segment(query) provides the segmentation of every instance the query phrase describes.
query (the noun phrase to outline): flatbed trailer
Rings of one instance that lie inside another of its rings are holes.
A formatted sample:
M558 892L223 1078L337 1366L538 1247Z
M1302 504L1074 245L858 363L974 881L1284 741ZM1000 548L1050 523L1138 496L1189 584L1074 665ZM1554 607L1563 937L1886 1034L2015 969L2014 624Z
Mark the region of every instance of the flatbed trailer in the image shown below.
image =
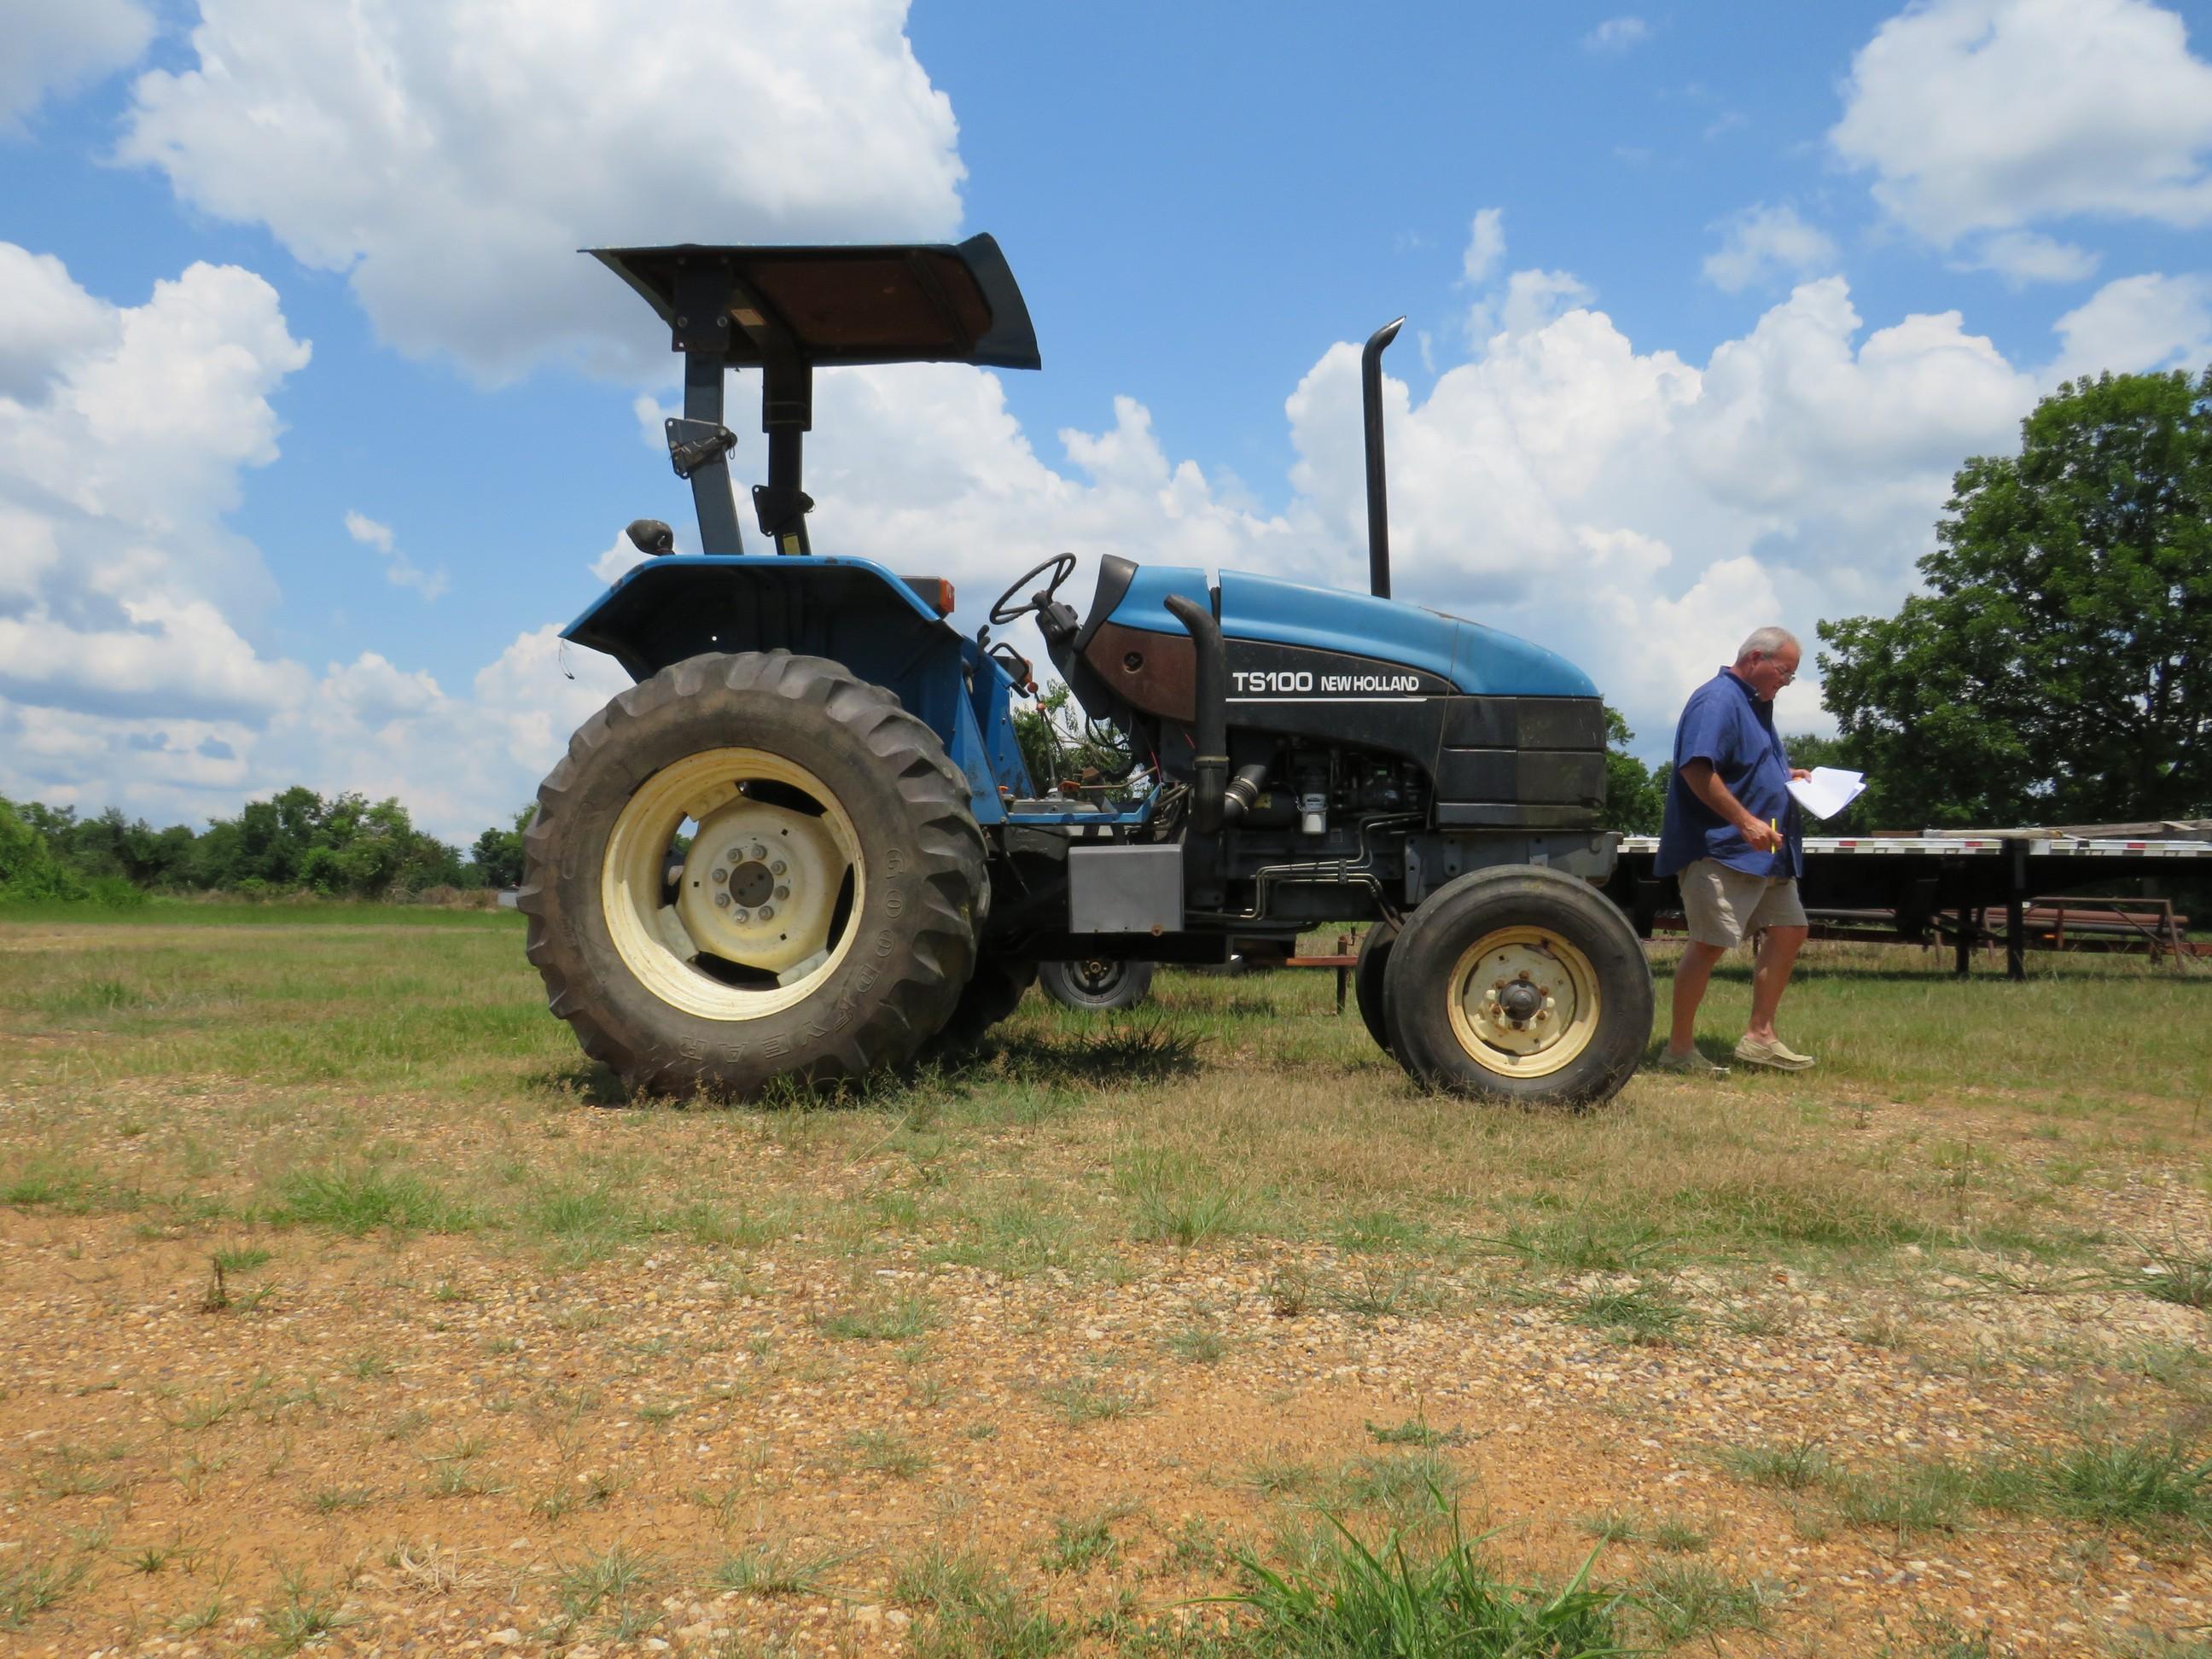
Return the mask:
M1973 947L1999 938L1981 918L2002 910L2008 978L2025 978L2025 951L2049 932L2030 926L2031 913L2085 885L2185 870L2212 872L2212 839L2095 836L2038 830L2009 832L1807 837L1800 897L1821 936L1930 944L1947 938L1954 944L1957 974L1969 973ZM1616 868L1604 890L1629 916L1640 937L1651 938L1662 917L1680 910L1675 881L1652 876L1658 845L1656 837L1623 838ZM2195 956L2168 922L2177 956ZM2094 942L2120 935L2092 933ZM2075 921L2073 944L2084 938ZM2081 901L2068 899L2078 915Z

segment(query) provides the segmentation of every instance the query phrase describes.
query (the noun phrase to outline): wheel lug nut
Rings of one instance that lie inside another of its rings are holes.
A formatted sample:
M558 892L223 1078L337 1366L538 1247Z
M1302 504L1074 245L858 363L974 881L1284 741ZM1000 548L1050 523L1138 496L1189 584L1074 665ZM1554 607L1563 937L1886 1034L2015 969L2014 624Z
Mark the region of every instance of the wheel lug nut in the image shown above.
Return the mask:
M736 847L732 847L726 851L723 860L727 864L733 865L742 862L743 858L742 850Z
M718 884L725 883L727 878L727 872L725 869L718 867L712 871L712 879Z
M772 920L775 914L773 904L763 904L759 910L759 919L764 922Z
M729 895L726 891L716 892L714 897L714 902L718 908L727 908L731 902Z
M774 897L780 901L787 899L790 895L790 889L787 884L777 886L775 890Z
M757 842L750 848L752 858L757 860L764 859L767 854L767 848L763 845Z
M776 860L770 862L769 867L772 874L780 877L787 873L787 866L785 860Z
M732 912L732 920L738 923L748 923L751 919L751 913L744 907L739 907Z

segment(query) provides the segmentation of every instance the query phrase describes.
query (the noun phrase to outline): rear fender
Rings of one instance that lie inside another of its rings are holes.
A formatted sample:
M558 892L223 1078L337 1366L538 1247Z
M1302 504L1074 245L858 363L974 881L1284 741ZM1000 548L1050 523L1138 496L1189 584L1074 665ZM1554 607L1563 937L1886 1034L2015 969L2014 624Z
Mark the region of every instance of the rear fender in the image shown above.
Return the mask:
M635 680L643 680L669 665L702 653L784 651L829 659L894 693L908 711L928 724L969 781L973 810L980 823L1003 822L1001 786L1017 796L1031 793L1009 718L1010 678L900 578L872 561L832 556L672 556L650 559L625 574L563 631L563 638L611 655Z

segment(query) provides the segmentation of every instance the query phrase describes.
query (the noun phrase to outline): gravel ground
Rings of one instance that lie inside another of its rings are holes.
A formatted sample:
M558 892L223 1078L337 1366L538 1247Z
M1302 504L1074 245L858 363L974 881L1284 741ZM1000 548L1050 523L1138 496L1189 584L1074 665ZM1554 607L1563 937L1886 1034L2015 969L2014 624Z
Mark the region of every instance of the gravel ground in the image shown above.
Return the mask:
M1673 1341L1628 1344L1571 1320L1575 1298L1626 1283L1591 1275L1532 1289L1514 1271L1269 1246L1133 1252L1115 1282L873 1261L860 1274L798 1252L663 1249L556 1273L534 1253L465 1237L351 1241L303 1231L145 1238L125 1219L0 1212L7 1502L0 1506L0 1575L43 1564L75 1577L52 1607L0 1638L8 1652L218 1654L312 1638L342 1652L891 1651L908 1644L915 1611L894 1601L896 1572L930 1548L976 1551L1068 1617L1136 1606L1173 1620L1177 1603L1227 1588L1216 1550L1269 1540L1297 1507L1261 1489L1389 1453L1372 1430L1417 1420L1443 1434L1463 1509L1513 1571L1559 1578L1591 1547L1584 1522L1603 1513L1677 1520L1708 1540L1694 1559L1765 1600L1758 1628L1715 1630L1698 1646L1723 1653L1936 1652L1927 1632L1951 1628L2023 1655L2106 1652L2121 1632L2212 1625L2212 1574L2187 1540L1992 1514L1906 1534L1827 1517L1816 1496L1752 1486L1719 1461L1723 1448L1817 1440L1837 1467L1876 1471L1911 1458L2004 1455L2056 1446L2084 1413L2124 1430L2170 1419L2176 1395L2125 1360L2201 1344L2203 1314L2116 1292L2016 1296L1956 1273L1838 1284L1783 1268L1676 1273L1668 1288L1692 1318ZM718 1588L725 1559L772 1546L790 1559L830 1558L816 1592L765 1595ZM1115 1549L1084 1573L1043 1566L1058 1524L1103 1516ZM578 1577L617 1546L642 1568L637 1583L578 1614ZM1626 1583L1671 1556L1630 1541L1601 1553L1598 1576ZM228 1307L211 1308L211 1249L272 1252L223 1282ZM2152 1180L2136 1201L2169 1213L2175 1197Z

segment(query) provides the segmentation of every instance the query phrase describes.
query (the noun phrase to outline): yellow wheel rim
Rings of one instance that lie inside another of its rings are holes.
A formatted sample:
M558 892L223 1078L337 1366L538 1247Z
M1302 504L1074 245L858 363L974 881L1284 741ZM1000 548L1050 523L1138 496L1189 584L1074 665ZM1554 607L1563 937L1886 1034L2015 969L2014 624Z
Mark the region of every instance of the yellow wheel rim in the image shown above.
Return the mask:
M1508 1077L1531 1079L1552 1075L1568 1065L1586 1048L1599 1026L1600 1000L1596 975L1586 954L1562 936L1547 928L1522 925L1495 930L1479 939L1461 956L1449 977L1446 992L1452 1033L1469 1056L1486 1068Z
M744 747L702 750L656 773L637 789L616 819L602 859L601 899L612 943L623 963L646 988L672 1006L710 1020L746 1021L773 1014L803 1000L835 973L851 947L865 890L866 868L851 819L833 793L810 771L781 757ZM670 903L665 873L673 838L687 818L696 826ZM747 793L760 783L796 790L821 809L817 816Z

